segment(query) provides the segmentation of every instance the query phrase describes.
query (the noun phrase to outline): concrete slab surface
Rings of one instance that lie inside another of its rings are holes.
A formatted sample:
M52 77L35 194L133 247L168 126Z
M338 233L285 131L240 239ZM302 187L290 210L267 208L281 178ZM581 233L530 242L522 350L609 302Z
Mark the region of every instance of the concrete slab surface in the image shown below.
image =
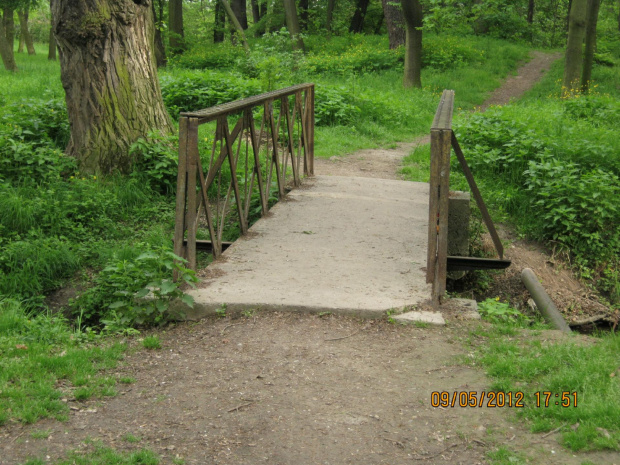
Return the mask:
M392 317L394 321L403 324L427 323L440 326L444 326L446 324L445 320L440 312L422 311L411 311Z
M402 309L430 299L430 285L425 283L428 211L428 184L392 180L351 177L317 176L306 181L304 186L290 192L287 197L272 208L269 215L252 225L249 235L238 240L216 261L207 268L198 289L190 292L196 300L195 308L187 313L187 318L197 318L213 312L224 304L232 311L251 309L289 310L351 314L367 317L381 317L388 309Z

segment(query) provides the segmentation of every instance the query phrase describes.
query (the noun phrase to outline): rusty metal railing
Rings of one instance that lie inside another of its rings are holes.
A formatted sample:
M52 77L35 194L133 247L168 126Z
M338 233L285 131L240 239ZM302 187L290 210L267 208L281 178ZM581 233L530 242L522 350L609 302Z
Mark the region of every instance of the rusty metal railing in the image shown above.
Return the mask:
M188 267L195 270L197 245L211 250L216 259L226 246L225 235L231 235L231 229L237 229L237 235L246 235L252 216L267 214L271 198L284 197L287 186L300 186L302 173L312 177L314 169L314 84L302 84L202 110L181 113L179 123L179 151L174 242L174 253L188 260ZM203 158L199 152L199 125L216 121L210 154ZM260 130L256 123L260 119Z

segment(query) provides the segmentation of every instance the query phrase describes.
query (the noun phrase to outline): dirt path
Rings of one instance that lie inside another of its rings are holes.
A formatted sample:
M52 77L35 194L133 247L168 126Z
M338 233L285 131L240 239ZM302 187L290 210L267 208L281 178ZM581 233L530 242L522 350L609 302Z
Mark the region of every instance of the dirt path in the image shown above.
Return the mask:
M391 179L402 179L399 173L402 159L410 153L415 147L430 143L430 136L424 135L411 142L401 143L394 149L372 149L359 151L349 155L315 159L315 173L319 175L352 176ZM508 77L502 85L490 94L489 98L478 108L482 112L492 105L502 105L522 96L524 92L531 88L544 73L548 71L552 63L561 57L561 54L551 54L533 51L531 60L518 69L515 75Z
M183 323L159 333L163 347L160 351L145 351L137 340L115 375L135 378L133 385L118 384L119 396L100 401L78 402L68 392L66 399L71 409L68 422L45 420L32 425L10 424L0 429L0 465L18 465L33 456L48 462L64 458L71 449L89 449L88 438L123 451L147 446L162 457L162 463L237 465L384 464L487 464L487 453L502 446L530 457L532 464L580 464L586 459L599 464L619 463L616 454L599 453L575 456L558 445L556 435L529 434L526 426L517 422L514 410L491 408L432 408L432 391L480 391L489 389L489 381L480 370L457 362L468 354L461 341L476 322L463 321L448 313L446 328L423 328L399 326L383 321L365 321L329 315L259 313L238 318L213 318L194 323ZM360 163L346 162L351 176L364 172L367 153L353 155ZM394 176L400 158L386 150L384 174ZM34 439L31 433L42 430L50 431L46 439ZM127 442L128 434L140 439L138 443Z

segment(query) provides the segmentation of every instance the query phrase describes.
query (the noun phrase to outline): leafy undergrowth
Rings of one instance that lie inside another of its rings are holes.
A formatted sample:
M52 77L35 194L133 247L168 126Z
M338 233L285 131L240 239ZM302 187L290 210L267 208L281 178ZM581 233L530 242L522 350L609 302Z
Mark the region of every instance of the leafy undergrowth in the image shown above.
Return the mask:
M587 338L575 335L558 338L557 333L547 334L538 323L533 323L506 304L488 299L481 308L485 318L494 324L482 326L471 332L469 341L475 349L473 364L482 366L493 381L490 387L492 391L508 393L524 392L523 407L514 409L520 417L527 419L533 432L545 432L559 428L564 446L576 451L604 449L620 450L620 334L607 334L597 338Z

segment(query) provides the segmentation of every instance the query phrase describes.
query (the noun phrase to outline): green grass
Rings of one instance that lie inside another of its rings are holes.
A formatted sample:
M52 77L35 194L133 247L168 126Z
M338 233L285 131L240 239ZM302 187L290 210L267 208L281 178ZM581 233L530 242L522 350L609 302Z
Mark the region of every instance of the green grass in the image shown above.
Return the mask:
M115 367L123 355L126 345L109 340L95 346L89 343L80 343L80 335L71 331L66 321L60 317L42 314L36 315L27 315L19 303L11 300L2 299L0 305L0 424L10 421L33 423L42 418L67 419L69 409L64 399L84 400L115 395L115 379L99 372Z
M158 336L155 335L151 336L145 337L141 344L147 349L152 350L156 350L161 349L161 342Z
M148 449L142 449L131 451L126 451L120 452L108 447L97 441L85 441L85 449L75 450L67 454L67 458L59 461L50 462L50 461L37 458L31 458L23 465L41 465L45 464L62 465L158 465L161 461L157 455Z
M471 335L476 338L476 357L474 363L482 366L492 380L491 390L503 392L525 392L525 408L515 409L518 416L527 420L533 432L546 432L561 427L562 442L566 447L575 451L605 449L620 450L620 335L610 334L586 341L569 338L556 342L548 342L543 334L521 329L513 323L503 322L489 327L481 327ZM577 406L561 407L561 396L563 392L577 393ZM535 392L552 392L548 407L544 406L544 394L538 407ZM576 430L570 427L578 423Z
M0 67L0 103L20 102L28 98L64 98L64 92L60 79L60 66L58 61L48 61L47 56L47 44L35 44L36 55L21 54L15 53L15 57L19 72L11 73Z

